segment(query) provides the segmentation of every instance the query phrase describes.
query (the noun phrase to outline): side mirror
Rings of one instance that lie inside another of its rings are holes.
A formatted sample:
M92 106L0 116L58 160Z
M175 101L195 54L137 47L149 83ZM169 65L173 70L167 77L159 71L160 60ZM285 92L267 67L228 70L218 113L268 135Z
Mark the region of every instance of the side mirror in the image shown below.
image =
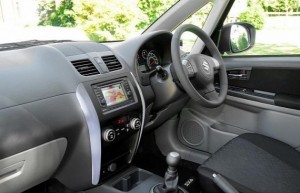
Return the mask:
M250 24L242 22L235 22L237 23L232 23L224 25L221 31L220 37L218 45L219 50L222 54L226 52L226 53L230 54L235 53L239 53L247 50L253 47L255 43L255 36L256 32L254 27Z

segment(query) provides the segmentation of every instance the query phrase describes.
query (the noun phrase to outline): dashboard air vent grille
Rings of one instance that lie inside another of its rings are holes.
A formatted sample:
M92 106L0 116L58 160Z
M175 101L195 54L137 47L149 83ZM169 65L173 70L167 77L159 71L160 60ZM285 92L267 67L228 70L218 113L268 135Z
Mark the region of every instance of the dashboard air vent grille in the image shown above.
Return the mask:
M122 68L122 66L120 62L118 60L114 55L109 55L107 56L102 56L102 58L107 67L110 72L118 70Z
M71 61L71 62L76 69L81 75L85 76L89 76L99 74L99 72L92 62L88 59L83 59L81 60Z

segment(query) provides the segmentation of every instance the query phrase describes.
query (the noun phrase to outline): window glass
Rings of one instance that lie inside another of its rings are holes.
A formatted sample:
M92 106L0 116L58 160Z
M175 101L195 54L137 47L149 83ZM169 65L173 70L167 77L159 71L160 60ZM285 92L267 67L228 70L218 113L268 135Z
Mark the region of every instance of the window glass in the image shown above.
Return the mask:
M210 2L204 6L192 15L186 20L181 24L193 24L201 28L203 27L206 20L213 6L213 3ZM197 37L196 35L190 32L185 32L181 37L182 44L181 49L183 51L187 53L189 53L194 45L196 41ZM175 30L173 32L177 30L175 28Z
M239 21L250 23L256 28L256 39L254 47L244 52L231 55L287 55L300 54L300 40L299 36L300 32L300 1L296 0L236 0L226 19L224 24Z
M1 29L0 44L5 43L35 40L79 40L106 41L116 41L123 40L141 33L146 29L179 0L0 0L0 31Z

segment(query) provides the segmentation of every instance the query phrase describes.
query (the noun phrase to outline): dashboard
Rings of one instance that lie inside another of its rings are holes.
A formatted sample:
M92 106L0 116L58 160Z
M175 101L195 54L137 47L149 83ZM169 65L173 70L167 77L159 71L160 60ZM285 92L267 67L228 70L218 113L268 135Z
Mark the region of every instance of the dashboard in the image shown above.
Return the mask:
M113 176L121 170L129 166L139 145L143 133L156 128L169 118L179 112L189 99L177 86L173 80L171 69L172 64L170 49L172 34L168 32L160 31L155 33L145 34L125 42L104 44L89 42L62 42L0 52L0 168L1 173L0 189L6 192L20 192L52 178L56 179L70 189L78 191L96 186ZM167 75L166 79L162 79L156 69L159 65Z

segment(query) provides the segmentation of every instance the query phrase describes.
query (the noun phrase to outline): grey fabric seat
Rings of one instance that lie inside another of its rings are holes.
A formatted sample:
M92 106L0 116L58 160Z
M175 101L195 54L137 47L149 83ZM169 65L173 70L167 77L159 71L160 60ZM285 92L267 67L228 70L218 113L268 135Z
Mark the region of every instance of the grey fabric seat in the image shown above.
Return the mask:
M232 140L222 147L215 153L202 165L198 169L201 186L207 192L223 192L212 182L212 173L219 173L229 181L239 192L246 193L300 193L300 153L290 146L277 140L258 134L243 134Z

